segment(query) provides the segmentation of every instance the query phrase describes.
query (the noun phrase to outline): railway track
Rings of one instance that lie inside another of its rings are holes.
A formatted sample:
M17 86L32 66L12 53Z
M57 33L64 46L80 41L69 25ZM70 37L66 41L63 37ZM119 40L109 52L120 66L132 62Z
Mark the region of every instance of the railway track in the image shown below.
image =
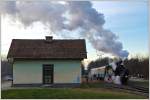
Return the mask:
M143 95L148 97L149 95L149 88L141 87L143 86L129 85L124 86L126 85L120 85L112 84L108 83L107 85L106 83L106 87L115 89L126 90L130 91L137 94Z
M149 88L144 87L140 86L133 85L129 85L129 87L133 88L141 92L145 93L149 93Z

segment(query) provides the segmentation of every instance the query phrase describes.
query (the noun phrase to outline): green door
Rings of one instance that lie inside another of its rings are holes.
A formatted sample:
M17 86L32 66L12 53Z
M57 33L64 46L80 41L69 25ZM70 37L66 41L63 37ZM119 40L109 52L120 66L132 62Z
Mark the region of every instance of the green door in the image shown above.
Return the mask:
M43 84L52 84L53 82L53 71L54 67L53 69L54 65L52 64L44 64L43 67Z

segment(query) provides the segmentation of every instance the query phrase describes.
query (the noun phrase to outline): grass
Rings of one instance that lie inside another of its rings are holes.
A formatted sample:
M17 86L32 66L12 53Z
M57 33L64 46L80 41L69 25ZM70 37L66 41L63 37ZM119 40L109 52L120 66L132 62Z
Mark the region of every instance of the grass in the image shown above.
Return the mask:
M106 86L105 82L100 82L98 83L82 83L80 86L80 88L105 88Z
M2 90L1 95L3 100L4 99L38 99L36 98L41 99L146 99L147 97L142 96L134 94L131 94L124 92L115 91L102 88L53 88L45 89L47 88L43 88L39 89L18 89Z

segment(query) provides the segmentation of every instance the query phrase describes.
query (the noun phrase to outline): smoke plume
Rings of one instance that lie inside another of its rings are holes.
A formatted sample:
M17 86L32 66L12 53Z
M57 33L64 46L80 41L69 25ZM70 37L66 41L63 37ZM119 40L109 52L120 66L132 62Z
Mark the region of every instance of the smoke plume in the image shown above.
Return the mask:
M88 1L68 1L61 3L63 2L37 1L6 1L0 3L0 13L3 15L8 15L12 18L18 20L26 27L30 26L31 25L35 22L40 22L45 25L49 27L49 29L55 33L60 33L65 30L68 31L72 32L78 30L80 30L79 36L84 38L88 40L96 50L111 54L115 56L123 57L127 57L129 53L125 50L123 50L123 48L122 43L118 41L118 37L114 33L109 30L102 28L105 23L104 15L103 14L98 12L92 7L92 3Z

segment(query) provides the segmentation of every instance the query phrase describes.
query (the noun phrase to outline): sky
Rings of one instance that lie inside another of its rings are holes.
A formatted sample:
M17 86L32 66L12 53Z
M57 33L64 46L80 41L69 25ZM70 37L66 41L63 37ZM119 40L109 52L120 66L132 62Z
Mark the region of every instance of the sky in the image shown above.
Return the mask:
M109 2L96 2L94 3L94 7L100 12L104 13L106 21L105 26L106 28L110 29L119 36L119 40L123 43L123 47L129 51L130 53L130 55L139 53L145 55L149 54L148 53L148 6L147 2L130 2L116 1L112 2L108 1Z
M112 1L108 0L110 1L92 1L93 7L94 8L99 12L104 14L105 23L104 26L105 28L110 30L114 33L119 37L119 41L123 44L123 49L127 50L129 52L129 56L137 54L148 55L148 6L147 2L141 0L141 1L134 2L126 1ZM40 23L36 23L29 27L24 28L20 22L16 21L14 23L10 17L6 16L1 16L1 52L2 56L3 56L7 55L10 44L12 39L18 39L16 38L25 39L44 39L46 35L50 35L50 31L47 28L47 27ZM97 54L100 55L92 46L88 41L86 41L86 45L88 54L88 60L92 60L98 58ZM59 38L59 37L54 35L53 37L55 38ZM105 53L104 56L108 56L110 55Z

